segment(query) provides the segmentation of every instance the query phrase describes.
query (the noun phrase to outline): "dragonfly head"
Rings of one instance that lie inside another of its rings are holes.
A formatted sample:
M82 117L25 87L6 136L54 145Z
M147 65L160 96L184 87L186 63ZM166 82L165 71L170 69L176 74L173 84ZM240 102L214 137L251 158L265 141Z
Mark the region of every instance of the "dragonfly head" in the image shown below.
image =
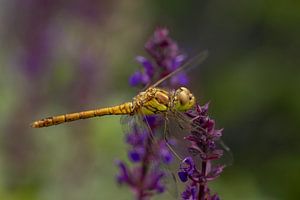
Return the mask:
M174 109L180 111L186 111L190 109L195 105L195 101L196 101L194 96L188 89L184 87L179 87L175 92L173 103Z

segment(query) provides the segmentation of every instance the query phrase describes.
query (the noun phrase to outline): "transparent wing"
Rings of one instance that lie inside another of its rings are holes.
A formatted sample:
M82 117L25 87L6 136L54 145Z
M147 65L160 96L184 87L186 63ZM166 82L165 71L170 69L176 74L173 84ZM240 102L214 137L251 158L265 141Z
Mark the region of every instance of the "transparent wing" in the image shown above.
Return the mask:
M168 154L166 154L166 150L168 150L163 139L164 121L165 121L164 117L160 115L150 116L146 116L141 113L130 116L122 116L121 121L123 132L126 133L126 137L127 143L130 138L127 136L131 134L143 134L147 133L147 139L149 142L144 143L144 148L147 148L146 152L151 155L151 162L150 164L153 169L158 168L165 175L162 181L167 190L170 195L176 199L178 198L178 194L177 183L173 169L174 163L168 163ZM140 136L135 135L137 139ZM141 138L145 138L142 135Z
M204 51L203 51L198 54L190 59L189 59L181 66L175 70L161 78L155 82L151 85L151 83L145 86L142 90L143 91L150 87L156 87L158 86L175 75L181 72L186 71L184 72L188 71L188 70L198 66L206 59L208 55L208 51L206 50Z
M193 131L201 130L202 128L193 123L190 118L183 113L179 112L169 112L168 115L169 126L168 131L169 131L168 136L171 140L172 139L176 141L176 145L173 145L173 148L175 151L179 156L179 157L184 158L194 153L190 152L189 148L191 145L191 143L183 138L187 137ZM215 141L216 147L221 150L223 154L221 158L214 161L214 163L223 165L228 166L232 165L233 161L233 157L230 148L226 146L224 142L220 139ZM197 158L194 159L197 160Z
M165 81L176 74L184 70L187 71L188 67L190 69L199 65L206 59L208 55L208 51L202 51L204 52L200 52L199 54L188 60L180 67L175 70L162 78L152 85L149 87L156 87L161 84L161 83Z
M144 122L143 121L142 117L139 115L122 115L120 119L121 127L122 125L122 130L125 134L129 134L133 132L133 129L137 129L141 131L147 130L147 128Z

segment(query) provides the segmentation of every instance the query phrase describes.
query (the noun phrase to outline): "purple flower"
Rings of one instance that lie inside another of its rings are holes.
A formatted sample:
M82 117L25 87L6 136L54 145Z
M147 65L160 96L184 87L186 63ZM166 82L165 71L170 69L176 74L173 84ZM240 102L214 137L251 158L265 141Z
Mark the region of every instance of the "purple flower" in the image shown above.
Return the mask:
M137 198L138 199L144 199L145 197L154 195L156 193L162 193L165 189L165 188L162 183L162 178L166 175L162 171L154 169L150 170L149 170L145 175L143 166L138 166L131 169L124 162L120 161L116 161L116 163L119 168L119 173L117 176L117 181L120 185L125 184L126 184L134 191Z
M131 86L136 86L140 84L145 85L147 85L150 81L150 77L146 74L143 73L139 71L136 72L130 77L129 82Z
M176 42L172 40L169 36L169 31L165 28L157 28L154 33L149 39L145 45L146 50L152 59L148 59L142 56L137 56L136 59L141 65L144 68L140 71L135 72L130 78L129 82L131 86L135 86L139 85L146 86L154 83L155 77L161 78L167 75L181 66L185 60L186 57L182 54L180 52ZM173 87L178 86L183 86L188 84L188 77L182 72L175 75L168 81L168 85Z
M130 145L130 149L128 153L129 160L133 162L136 165L132 168L128 167L124 162L120 161L116 162L119 168L119 173L117 176L117 182L122 185L123 184L127 184L134 192L136 199L145 199L157 193L162 193L165 189L162 180L165 176L165 173L160 169L161 161L168 164L172 161L172 155L167 148L165 144L160 141L157 143L153 143L150 133L146 132L142 132L135 126L130 134L129 132L126 137L126 142Z
M187 157L181 162L180 167L180 172L179 170L178 175L180 179L182 182L186 182L187 181L189 176L193 176L195 174L193 173L198 173L198 172L195 167L194 161L193 161L192 157Z
M152 77L154 74L154 67L151 62L144 57L142 56L137 56L136 59L144 68L146 73L149 77Z
M185 190L181 195L182 199L185 200L196 200L197 198L197 190L196 185L187 185L186 189Z
M162 182L162 179L165 175L165 173L161 171L157 170L152 170L148 175L148 177L145 185L148 190L153 190L157 192L157 193L161 193L165 191L165 188Z
M159 147L159 151L158 152L162 162L165 164L170 164L173 160L173 155L171 153L164 140L161 140L158 146Z
M224 169L225 165L214 165L212 161L220 159L223 154L223 150L218 148L216 144L222 135L223 129L215 129L215 121L208 116L208 110L209 104L205 104L204 106L196 105L195 109L187 113L187 116L191 119L192 123L191 122L192 129L189 135L184 138L186 140L190 143L189 147L189 151L192 153L192 157L188 157L184 159L181 163L180 168L178 174L179 179L183 182L187 183L185 191L181 194L183 199L200 199L215 200L219 199L218 194L211 195L207 183L215 179L220 176ZM193 157L198 157L201 159L201 167L196 167Z
M163 183L163 179L166 175L164 171L160 167L162 163L166 164L170 164L173 160L173 156L167 147L164 141L160 140L154 141L152 137L161 120L152 116L144 119L149 125L151 129L147 130L142 128L137 124L133 124L131 130L126 136L126 142L129 146L128 155L129 160L134 164L129 166L124 163L126 162L118 161L117 164L119 168L119 173L117 176L117 182L121 185L126 185L130 187L134 194L136 199L142 200L143 199L148 199L152 196L156 194L161 193L165 191L165 187Z
M121 161L116 161L117 166L118 164L119 170L119 174L117 176L117 180L119 184L128 183L130 185L132 185L132 183L130 179L131 175L130 175L126 165Z

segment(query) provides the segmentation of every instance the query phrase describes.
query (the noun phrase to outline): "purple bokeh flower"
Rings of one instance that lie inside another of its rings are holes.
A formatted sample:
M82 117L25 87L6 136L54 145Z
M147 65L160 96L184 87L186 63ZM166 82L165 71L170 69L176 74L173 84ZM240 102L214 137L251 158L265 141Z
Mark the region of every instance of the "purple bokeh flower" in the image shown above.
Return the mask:
M175 70L182 65L186 57L180 53L177 43L170 38L168 29L164 28L157 28L154 33L152 37L146 42L145 47L146 50L152 59L148 59L142 56L137 56L136 59L141 65L144 68L140 71L135 72L130 78L129 82L131 86L137 86L139 85L146 86L163 77ZM187 85L188 79L185 73L182 72L175 75L167 82L167 86L171 86L173 87L178 86L182 86Z
M224 169L225 165L217 165L212 162L219 159L223 156L223 150L218 148L217 143L222 135L222 129L215 129L215 121L208 116L208 110L209 104L205 104L204 106L196 105L195 109L187 113L187 115L191 120L192 131L190 131L190 134L183 139L187 140L190 143L189 147L189 151L193 157L188 157L184 159L181 163L180 168L178 174L179 179L183 182L187 182L186 188L182 195L182 199L196 199L215 200L219 199L218 194L211 195L207 183L215 179L220 176ZM197 168L193 158L200 158L201 162L201 167Z
M126 135L126 141L130 146L128 153L128 157L131 162L136 165L132 167L127 166L124 162L120 161L116 161L119 168L119 173L117 176L117 180L119 184L127 184L131 188L134 193L135 197L140 200L149 198L155 194L165 192L165 187L163 183L163 179L166 175L165 172L160 169L161 162L168 164L172 161L173 158L171 153L164 143L160 141L153 143L150 133L140 129L136 126L132 130L132 132Z
M187 200L196 200L197 196L197 189L196 185L194 185L190 184L192 185L187 185L186 189L185 190L181 195L182 199Z

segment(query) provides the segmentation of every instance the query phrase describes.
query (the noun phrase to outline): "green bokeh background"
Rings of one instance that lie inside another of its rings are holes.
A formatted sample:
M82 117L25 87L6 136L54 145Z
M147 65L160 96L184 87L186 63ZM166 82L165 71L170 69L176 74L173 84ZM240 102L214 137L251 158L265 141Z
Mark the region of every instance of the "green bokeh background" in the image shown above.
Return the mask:
M116 158L126 159L126 149L118 116L92 119L44 129L31 129L28 124L34 120L46 116L102 107L130 100L138 91L128 85L128 77L139 67L133 58L137 55L146 55L142 46L157 26L164 26L170 29L170 35L178 44L182 51L192 56L206 48L210 55L204 64L190 71L190 87L201 103L211 102L211 116L216 119L218 128L224 127L224 141L232 150L234 157L234 164L226 169L220 178L211 184L212 189L218 193L222 199L270 200L281 199L297 199L300 195L299 185L300 171L300 71L299 67L300 33L300 1L244 1L182 1L176 0L158 1L116 0L112 1L80 0L75 1L49 0L20 1L16 0L1 0L0 15L0 114L0 199L11 200L62 200L133 199L127 187L119 187L115 182L116 169L114 162ZM173 199L166 194L156 199ZM29 56L33 62L24 62Z

